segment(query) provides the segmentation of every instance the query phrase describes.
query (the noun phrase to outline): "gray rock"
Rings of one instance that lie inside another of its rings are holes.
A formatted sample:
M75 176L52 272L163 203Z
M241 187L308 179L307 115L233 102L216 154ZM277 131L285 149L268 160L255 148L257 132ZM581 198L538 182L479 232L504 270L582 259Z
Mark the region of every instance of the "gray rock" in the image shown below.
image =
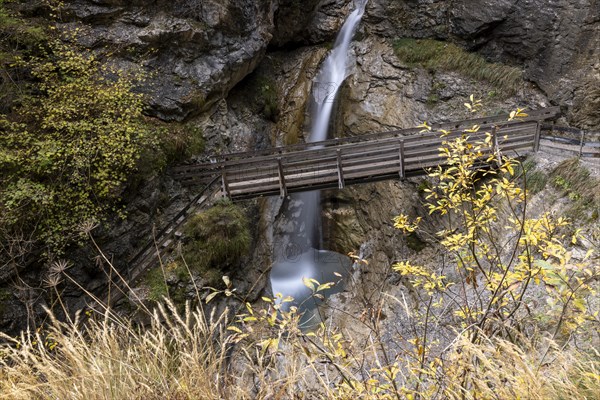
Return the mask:
M190 0L164 1L139 0L132 2L115 0L111 1L77 0L65 5L66 29L83 24L85 33L80 36L83 45L100 53L111 53L116 64L123 69L141 65L150 74L142 90L150 95L149 113L165 120L180 120L208 109L251 71L261 59L272 36L275 0L197 1Z

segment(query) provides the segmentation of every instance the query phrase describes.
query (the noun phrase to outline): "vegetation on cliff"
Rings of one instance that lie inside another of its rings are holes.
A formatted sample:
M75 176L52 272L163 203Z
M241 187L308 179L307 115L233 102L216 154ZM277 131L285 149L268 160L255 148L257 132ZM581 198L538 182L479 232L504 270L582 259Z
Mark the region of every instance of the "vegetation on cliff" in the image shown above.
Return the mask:
M449 168L430 171L435 184L425 190L428 211L445 225L440 232L428 232L419 220L400 214L393 224L408 235L416 232L436 242L449 261L435 266L423 266L402 259L393 267L414 288L418 301L410 308L404 298L387 299L406 313L406 320L413 328L410 336L384 331L386 303L381 303L359 315L345 316L368 330L367 338L351 337L329 324L311 332L299 329L296 307L284 312L280 306L291 299L264 298L264 307L253 306L237 293L228 277L224 277L225 289L203 297L207 303L220 293L235 300L232 310L207 315L202 306L181 312L169 301L150 316L152 326L141 330L109 311L104 316L91 313L67 324L55 322L47 329L14 339L0 350L0 389L11 399L40 398L132 398L161 398L184 399L207 398L297 398L300 392L307 398L412 399L471 399L490 398L557 399L566 398L593 399L600 389L600 355L588 339L597 337L598 318L595 283L600 273L592 252L577 256L569 249L584 240L577 232L564 233L570 222L549 212L533 216L528 212L529 191L521 186L524 169L515 160L484 155L488 161L498 164L498 169L481 172L472 168L491 146L491 134L483 142L471 142L466 135L447 142L441 152L447 157ZM305 280L316 296L332 284ZM193 227L204 233L208 222L205 215ZM225 220L237 220L237 212L221 205L232 217ZM231 224L231 230L240 229L239 224Z
M19 95L4 99L3 110L7 112L0 116L0 235L6 251L14 256L27 250L32 243L43 244L48 252L59 253L70 243L77 239L80 225L88 221L101 221L110 213L119 212L118 198L125 184L136 167L142 150L152 143L152 136L142 117L142 96L133 91L135 76L109 66L74 44L77 30L62 38L50 26L18 29L13 25L19 23L26 27L31 24L16 16L3 19L1 28L4 32L16 30L12 41L23 35L41 40L35 48L18 46L10 51L10 64L3 64L3 85L12 87ZM5 16L9 12L2 6L2 12Z
M46 256L60 256L67 246L82 240L80 225L91 222L102 223L115 216L124 216L121 195L126 187L139 185L140 181L179 159L201 152L203 148L202 132L188 124L165 124L143 116L144 96L135 90L144 78L140 71L125 71L77 45L80 32L77 28L67 32L58 32L48 19L37 20L21 18L15 5L2 2L0 8L2 100L0 111L0 238L3 256L13 258L42 249Z
M442 70L453 71L476 80L485 81L509 93L515 93L524 81L522 71L518 68L498 63L491 63L479 54L468 52L453 43L429 39L411 39L405 38L396 40L394 47L398 57L411 65L419 65L431 71Z
M186 239L183 251L183 260L194 270L202 272L202 276L212 284L220 280L221 276L226 269L239 262L241 258L247 254L250 248L251 238L249 222L243 210L239 206L227 201L220 201L211 208L196 215L185 225L184 232Z

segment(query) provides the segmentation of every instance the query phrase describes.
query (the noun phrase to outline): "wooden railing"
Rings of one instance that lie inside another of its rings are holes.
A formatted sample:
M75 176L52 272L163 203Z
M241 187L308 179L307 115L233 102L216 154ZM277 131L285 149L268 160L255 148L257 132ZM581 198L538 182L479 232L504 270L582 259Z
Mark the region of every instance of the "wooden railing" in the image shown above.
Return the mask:
M129 283L135 283L147 269L164 260L171 253L182 234L181 229L187 218L202 209L210 206L211 202L221 195L240 200L259 196L278 195L283 196L291 192L329 188L342 188L348 185L387 179L400 179L425 174L427 168L443 164L446 160L438 154L443 141L466 134L470 141L483 140L487 132L493 135L490 146L484 149L485 154L501 152L506 155L520 155L529 151L537 151L540 145L551 141L552 136L544 136L542 132L557 132L564 128L541 123L554 118L559 114L558 106L529 112L529 116L519 121L508 122L505 115L432 125L432 132L422 133L422 128L412 128L275 148L251 152L227 154L215 157L215 163L184 165L174 169L171 174L184 185L204 187L197 196L166 225L153 235L153 239L129 260L130 269L124 277ZM576 147L580 154L591 154L600 147L585 142L578 143L560 143L560 147L569 146L566 150L573 151ZM112 304L128 292L124 281L115 281L111 295L104 300L106 304ZM474 125L481 126L477 132L463 132ZM451 133L442 138L438 131L443 129Z
M330 188L342 188L349 185L393 178L403 178L425 174L427 168L442 165L445 161L439 150L444 140L465 134L465 130L479 124L479 131L466 133L472 141L483 139L488 131L494 135L494 148L483 149L487 152L498 151L512 155L534 150L539 146L542 121L556 117L560 110L556 107L531 112L523 120L507 122L507 116L490 117L442 124L432 126L432 132L422 133L422 128L414 128L277 148L259 151L222 155L213 163L182 166L173 171L173 175L185 186L197 185L219 175L223 195L235 200L240 200L260 196L280 195L284 196L292 192ZM443 129L451 133L442 138L438 131Z

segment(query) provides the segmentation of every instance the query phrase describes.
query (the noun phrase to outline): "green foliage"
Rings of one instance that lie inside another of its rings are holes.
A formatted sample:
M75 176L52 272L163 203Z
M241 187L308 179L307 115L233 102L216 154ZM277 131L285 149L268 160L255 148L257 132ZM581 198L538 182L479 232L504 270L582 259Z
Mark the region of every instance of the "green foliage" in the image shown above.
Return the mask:
M439 95L435 93L431 92L428 96L427 99L426 104L431 107L432 107L439 102Z
M278 118L279 114L278 98L279 96L275 82L272 79L263 78L259 80L259 102L262 106L262 113L264 117L274 122L276 122Z
M28 76L27 70L16 63L17 58L38 53L50 39L46 27L33 19L25 20L19 16L17 11L18 5L16 1L0 1L0 113L6 113L10 111L14 103L20 102L29 89L26 82L23 78Z
M202 130L192 122L182 123L173 122L167 123L156 121L152 121L149 125L149 129L153 132L153 136L157 145L152 147L147 146L143 149L143 153L140 157L139 167L140 179L141 179L163 169L168 166L203 152L205 147L205 143Z
M29 231L53 252L59 252L77 236L80 224L90 221L102 221L108 212L118 211L117 201L127 179L135 169L142 149L153 141L142 116L142 97L132 91L135 78L119 70L114 70L99 62L93 55L84 52L71 45L56 40L49 43L50 54L19 61L37 80L37 94L29 96L8 116L0 116L0 180L2 184L0 190L0 226L7 236Z
M259 113L265 118L274 122L278 120L280 111L278 101L280 95L275 81L267 75L267 72L261 70L250 75L247 79L245 86L245 90L247 94L250 106L255 112Z
M169 295L168 285L167 285L162 269L160 267L149 270L145 275L144 282L149 288L148 299L155 301L161 301L165 297Z
M220 201L211 208L195 216L186 224L184 231L186 242L183 251L183 258L190 268L204 274L205 278L214 283L220 279L223 270L236 264L247 254L250 248L251 238L248 219L242 209L230 202Z
M523 81L522 72L517 68L501 64L488 62L480 55L468 52L456 45L451 43L429 39L410 39L406 38L396 40L394 46L397 56L409 64L422 66L432 71L439 70L455 71L474 79L487 82L510 93L514 93L519 88Z

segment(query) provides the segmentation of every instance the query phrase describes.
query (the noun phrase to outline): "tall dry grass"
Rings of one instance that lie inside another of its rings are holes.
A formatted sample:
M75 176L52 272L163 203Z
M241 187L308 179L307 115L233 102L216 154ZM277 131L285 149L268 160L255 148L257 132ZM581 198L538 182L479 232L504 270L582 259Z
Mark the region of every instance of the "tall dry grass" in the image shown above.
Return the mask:
M286 320L286 326L252 323L251 327L232 328L226 312L206 318L203 310L188 308L180 315L170 301L158 306L148 327L141 328L119 319L110 312L99 318L65 324L54 319L46 331L22 336L10 346L3 346L0 355L0 399L48 399L114 400L129 399L293 399L297 398L378 399L520 399L541 400L564 399L597 399L600 392L600 354L592 349L586 354L571 348L562 348L548 340L536 347L524 348L502 339L486 339L475 345L465 337L458 336L454 344L441 355L439 363L425 371L415 362L395 356L400 372L390 381L381 362L380 344L361 349L350 341L345 343L343 357L330 351L341 341L330 329L314 334L301 333L294 324L296 320Z

